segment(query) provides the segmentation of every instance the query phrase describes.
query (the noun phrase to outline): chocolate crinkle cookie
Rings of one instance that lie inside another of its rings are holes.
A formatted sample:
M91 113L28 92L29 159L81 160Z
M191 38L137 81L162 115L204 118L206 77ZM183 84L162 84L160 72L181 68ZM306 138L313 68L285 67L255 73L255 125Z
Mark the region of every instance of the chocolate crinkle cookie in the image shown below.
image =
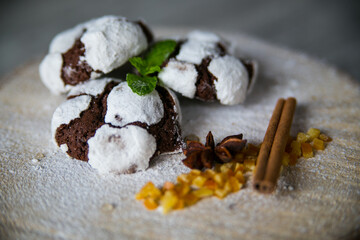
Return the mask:
M131 173L146 169L149 165L149 161L159 154L170 153L181 151L182 143L180 132L181 111L176 96L166 88L159 86L150 94L142 96L133 93L126 83L112 78L105 78L96 80L90 80L71 89L68 96L67 100L56 109L53 116L51 125L53 137L57 145L71 157L87 162L101 173Z
M58 34L51 42L48 55L42 61L39 69L41 78L44 84L55 94L67 93L72 87L89 79L97 78L118 68L128 61L128 59L145 51L152 40L152 35L150 31L141 21L137 22L133 22L129 21L125 18L116 16L104 16L78 25L73 28Z
M178 42L178 46L169 59L164 62L162 70L158 76L162 85L166 86L188 98L196 98L205 101L211 101L218 100L221 104L230 105L238 104L243 102L255 81L257 73L257 64L255 61L237 58L229 54L226 48L227 44L217 35L209 32L198 31L194 31L189 33L186 39Z

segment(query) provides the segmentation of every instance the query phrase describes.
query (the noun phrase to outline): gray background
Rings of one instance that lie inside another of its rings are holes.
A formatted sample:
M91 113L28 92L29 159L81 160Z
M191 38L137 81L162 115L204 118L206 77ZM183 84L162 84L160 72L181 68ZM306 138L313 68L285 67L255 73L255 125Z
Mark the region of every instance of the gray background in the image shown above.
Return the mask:
M215 0L149 1L124 0L120 1L103 0L99 1L49 0L2 0L0 4L0 22L1 26L0 45L1 58L0 63L0 75L10 72L14 68L46 53L50 41L56 33L71 27L80 22L107 14L123 15L133 20L143 18L151 26L189 27L236 32L253 36L275 44L306 53L333 65L360 80L360 23L360 1L353 0L349 1L313 0L291 1L287 0L269 1L264 0L258 1Z

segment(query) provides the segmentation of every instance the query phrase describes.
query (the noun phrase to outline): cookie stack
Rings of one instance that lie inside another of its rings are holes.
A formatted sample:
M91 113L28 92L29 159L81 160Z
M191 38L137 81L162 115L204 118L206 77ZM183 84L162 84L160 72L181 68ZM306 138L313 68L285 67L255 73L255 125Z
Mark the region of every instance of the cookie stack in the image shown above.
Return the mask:
M142 22L132 22L123 17L113 16L105 16L78 25L57 35L51 42L48 55L42 61L39 68L41 79L53 94L67 94L67 99L55 110L51 124L52 136L57 146L73 158L87 162L101 173L131 173L148 168L150 160L161 154L181 152L183 145L180 128L181 118L180 106L176 96L170 89L186 97L209 101L218 100L221 104L232 105L243 102L256 77L257 67L256 62L237 58L227 53L227 44L218 36L212 33L197 31L191 32L186 39L178 40L176 48L163 63L159 73L153 73L160 79L155 90L148 94L141 96L133 92L121 75L115 75L122 71L128 71L127 63L130 58L144 54L153 43L153 36L148 27Z

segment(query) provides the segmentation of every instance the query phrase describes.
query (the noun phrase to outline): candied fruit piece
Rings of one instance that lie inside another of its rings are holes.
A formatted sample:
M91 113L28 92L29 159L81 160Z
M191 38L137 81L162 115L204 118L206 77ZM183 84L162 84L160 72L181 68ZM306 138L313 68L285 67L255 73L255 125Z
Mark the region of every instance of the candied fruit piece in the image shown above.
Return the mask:
M189 173L189 175L194 176L199 176L201 173L201 171L197 169L192 169Z
M316 128L310 128L307 133L309 135L309 139L311 142L314 138L318 138L320 134L320 130Z
M240 171L244 171L244 165L239 163L235 163L234 168L234 172L236 172L236 173Z
M174 205L173 209L175 210L179 210L184 208L185 207L185 203L184 199L178 199L177 203Z
M240 190L242 186L242 183L241 185L237 178L233 177L230 177L228 181L232 190L232 192L236 192Z
M203 187L208 189L215 190L217 187L217 183L212 179L207 179L203 186Z
M256 159L248 158L250 159L245 159L244 164L245 170L248 171L253 171L255 168L255 163Z
M294 154L290 153L289 158L289 165L292 166L296 165L298 157L299 156L297 156Z
M232 188L230 182L228 181L226 181L224 185L223 189L228 193L232 192Z
M181 174L177 177L177 181L183 183L189 183L191 182L187 174Z
M206 177L202 176L197 176L197 177L193 179L192 184L193 185L199 188L202 187L207 179Z
M238 181L243 184L245 183L245 179L242 172L238 171L240 172L236 172L235 177L235 179L236 177Z
M293 155L300 157L301 155L301 143L297 141L292 141L291 146L291 154L295 154Z
M152 198L155 199L160 197L161 196L161 192L152 182L148 182L135 196L137 200L148 198Z
M177 204L178 198L174 192L170 190L166 191L165 191L164 195L161 198L160 202L163 209L163 213L167 213L172 209L173 209L176 204Z
M219 186L223 186L224 182L224 179L223 174L219 173L216 173L213 178L213 179Z
M302 132L300 132L297 134L297 138L296 141L300 143L303 143L308 141L310 137L310 136Z
M177 183L174 188L174 190L180 197L184 196L189 193L191 189L190 186L185 183Z
M163 190L170 190L174 189L175 185L174 183L166 181L163 186Z
M313 157L313 153L312 146L308 143L302 143L301 146L303 157L308 158L309 158Z
M205 198L213 195L213 190L205 188L200 188L200 189L193 191L193 193L196 197L201 198Z
M199 201L199 198L195 195L192 193L188 193L190 194L185 195L183 199L184 201L185 206L190 206L194 204L198 201Z
M217 189L214 191L214 195L219 198L221 199L225 198L228 194L228 192L226 190L222 189Z
M143 203L146 208L146 209L151 210L153 210L157 208L158 206L157 202L153 199L152 198L149 198L145 199Z
M332 140L332 138L322 133L319 135L319 139L325 142L331 142Z
M324 143L325 142L317 138L314 138L312 144L313 144L313 148L317 150L324 150L325 148Z
M204 176L208 178L209 178L213 177L216 173L214 170L210 169L206 169L204 173Z
M288 166L288 165L290 161L290 154L285 152L284 153L282 159L282 165L284 166Z

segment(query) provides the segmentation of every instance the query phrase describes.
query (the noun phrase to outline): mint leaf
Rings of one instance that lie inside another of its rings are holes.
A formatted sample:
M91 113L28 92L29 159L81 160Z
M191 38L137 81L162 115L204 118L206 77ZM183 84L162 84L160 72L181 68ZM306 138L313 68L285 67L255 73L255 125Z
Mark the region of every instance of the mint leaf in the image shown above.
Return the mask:
M127 74L126 78L128 85L132 90L135 94L136 93L141 96L151 93L155 88L157 83L157 77L141 76L129 73L130 74Z
M137 69L140 74L144 76L147 75L157 72L160 72L161 70L160 66L153 66L148 64L147 61L139 57L133 57L129 59L130 63Z
M158 42L152 46L146 55L144 59L140 57L133 57L129 59L130 63L137 69L141 76L136 75L131 73L127 74L126 78L128 85L132 90L134 92L141 96L152 92L155 88L158 80L156 76L148 76L151 74L161 71L160 65L170 56L170 54L174 51L177 44L175 40L166 40Z
M173 40L164 40L156 43L151 47L149 51L146 55L145 60L149 66L160 66L169 56L175 49L177 42Z

